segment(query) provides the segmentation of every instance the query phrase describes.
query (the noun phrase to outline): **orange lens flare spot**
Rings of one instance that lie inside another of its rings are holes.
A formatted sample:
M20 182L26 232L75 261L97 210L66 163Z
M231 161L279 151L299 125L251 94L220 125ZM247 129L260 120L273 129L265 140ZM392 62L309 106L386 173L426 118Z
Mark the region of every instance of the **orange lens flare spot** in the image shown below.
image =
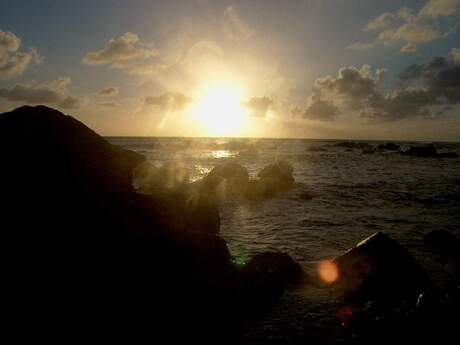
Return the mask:
M321 262L320 262L317 269L319 275L321 279L327 283L331 283L335 282L338 278L339 275L338 272L337 266L330 260L326 260Z

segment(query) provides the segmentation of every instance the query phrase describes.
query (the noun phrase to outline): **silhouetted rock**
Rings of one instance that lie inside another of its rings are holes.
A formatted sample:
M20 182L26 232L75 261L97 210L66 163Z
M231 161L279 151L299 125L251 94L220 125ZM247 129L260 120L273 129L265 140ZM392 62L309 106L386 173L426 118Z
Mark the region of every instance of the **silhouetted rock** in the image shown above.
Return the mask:
M430 145L422 146L413 146L408 149L404 153L411 156L423 158L436 157L438 156L437 150L435 146L431 144Z
M445 254L455 254L460 255L460 240L448 231L442 230L435 230L428 233L423 236L423 241L426 246L431 248L434 250L441 252Z
M279 252L265 252L255 256L241 269L243 288L243 295L248 304L257 309L266 309L273 305L282 295L287 285L294 285L305 284L308 279L307 275L299 264L292 259L288 254Z
M210 194L222 199L238 197L242 195L246 188L249 180L249 176L246 168L235 162L227 162L212 169L210 173L203 178L200 183L201 187L200 189L202 193Z
M358 243L355 247L332 261L338 269L338 278L335 284L337 292L346 299L354 301L379 300L391 300L403 297L429 285L429 279L427 274L424 270L408 252L396 241L379 232Z
M0 115L0 144L3 149L0 182L4 204L2 208L2 242L7 247L2 252L8 260L3 276L5 283L2 288L14 304L8 314L32 334L45 334L46 338L74 335L83 339L103 336L105 340L122 340L133 342L143 338L156 342L166 338L173 342L188 340L203 343L235 343L240 312L237 297L239 279L224 240L211 233L218 233L218 215L216 206L202 198L188 199L181 193L153 193L149 195L137 193L132 186L132 173L145 159L141 155L112 145L77 120L44 106L20 108Z
M460 157L460 155L458 153L454 152L442 152L437 154L437 157L442 158L456 158Z
M292 187L294 183L293 168L291 164L284 160L280 160L263 168L258 174L258 180L250 180L247 186L244 194L247 199L252 200L262 200L274 197L279 193Z
M390 142L391 143L379 144L377 147L378 150L398 151L402 148L398 145Z
M364 142L355 142L345 141L341 141L332 145L332 146L345 148L348 149L364 149L372 147L373 146L369 144Z

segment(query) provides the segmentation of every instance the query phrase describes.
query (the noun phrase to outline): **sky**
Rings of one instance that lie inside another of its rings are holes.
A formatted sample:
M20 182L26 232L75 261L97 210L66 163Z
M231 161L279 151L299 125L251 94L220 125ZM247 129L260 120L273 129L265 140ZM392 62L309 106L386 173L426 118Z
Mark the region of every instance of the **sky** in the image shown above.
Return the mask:
M45 104L71 115L103 135L150 136L214 136L400 140L460 141L460 0L357 0L215 1L207 0L168 1L120 0L79 1L55 0L0 0L0 113L25 104Z

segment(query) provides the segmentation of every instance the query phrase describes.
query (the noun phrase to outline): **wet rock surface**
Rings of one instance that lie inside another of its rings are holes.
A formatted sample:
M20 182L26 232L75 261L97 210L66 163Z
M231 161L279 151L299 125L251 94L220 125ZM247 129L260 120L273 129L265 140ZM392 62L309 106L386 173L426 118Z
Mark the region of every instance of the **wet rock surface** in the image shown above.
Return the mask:
M426 272L406 250L396 241L379 232L358 243L355 247L333 260L338 269L338 278L334 285L335 289L345 300L356 301L377 300L388 301L420 290L430 286L430 281Z
M247 263L243 266L241 270L243 285L242 292L247 304L256 310L265 310L275 304L279 299L288 285L296 285L300 286L308 283L308 277L300 265L291 258L288 254L279 252L267 252L256 255Z

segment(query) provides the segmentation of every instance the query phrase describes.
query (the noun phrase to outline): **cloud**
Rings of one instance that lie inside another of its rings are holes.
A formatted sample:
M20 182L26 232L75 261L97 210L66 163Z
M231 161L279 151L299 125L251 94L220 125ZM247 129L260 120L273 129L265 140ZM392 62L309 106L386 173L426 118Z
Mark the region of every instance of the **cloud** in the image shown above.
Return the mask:
M243 105L249 109L250 113L251 116L258 117L265 117L267 113L273 105L274 104L273 100L267 97L252 97L252 98L244 102L243 101Z
M245 40L249 38L253 35L253 31L242 18L237 10L235 6L229 6L224 11L222 23L224 31L228 37L236 41L241 41Z
M145 105L150 106L155 106L165 110L180 111L184 109L188 104L192 102L192 98L189 97L181 93L172 93L168 92L158 96L151 96L147 97L144 101Z
M19 102L29 104L50 104L58 106L62 108L71 109L75 109L81 107L85 102L84 98L68 95L68 86L71 82L70 78L66 77L51 81L39 83L35 82L32 82L28 84L17 84L13 87L9 89L5 88L0 88L0 97L11 102Z
M117 96L119 93L119 92L118 88L114 87L107 87L100 90L99 90L97 94L100 96L104 96L109 97Z
M346 49L360 51L367 50L372 48L376 46L375 42L365 43L360 42L356 42L347 46Z
M314 96L310 101L309 105L303 114L303 117L312 120L326 121L330 121L334 120L339 113L339 109L330 101L324 101L320 99L316 99Z
M364 29L365 31L369 31L385 29L389 26L394 23L395 19L395 14L387 12L385 12L374 19L368 23Z
M454 63L458 65L460 65L460 49L458 48L453 48L451 52L451 57Z
M83 57L82 62L88 65L106 65L114 69L119 69L131 74L143 74L150 73L159 67L161 67L158 62L153 59L160 55L160 52L155 48L153 43L144 43L135 33L127 32L119 37L110 39L102 49L88 53Z
M435 58L425 64L418 64L410 65L401 72L395 85L386 93L381 92L379 83L386 70L378 69L373 76L370 67L365 65L359 69L355 67L344 67L339 70L337 76L325 76L316 80L314 86L312 95L310 95L304 117L310 119L326 121L334 120L339 115L345 113L355 113L365 120L375 122L394 121L407 118L439 116L451 106L460 104L460 64L457 64L455 54L451 54L448 58L441 57Z
M27 69L30 64L39 64L43 61L35 48L30 48L28 52L24 52L18 51L21 45L21 40L13 33L0 30L0 79L9 79L21 75Z
M120 104L117 102L103 102L99 103L100 106L110 108L115 108L120 107Z
M429 0L425 5L420 11L419 14L420 17L433 18L445 17L450 16L456 13L459 7L460 0Z
M456 14L460 5L460 0L428 0L418 13L414 14L412 9L404 7L395 12L386 12L378 16L372 20L364 27L364 31L371 31L376 33L376 37L374 41L370 43L355 42L347 47L348 49L359 50L368 49L378 44L383 44L384 46L399 45L401 53L413 53L417 51L419 45L426 44L443 38L449 35L455 27L447 18ZM441 20L443 25L438 25ZM446 28L442 31L440 27Z

